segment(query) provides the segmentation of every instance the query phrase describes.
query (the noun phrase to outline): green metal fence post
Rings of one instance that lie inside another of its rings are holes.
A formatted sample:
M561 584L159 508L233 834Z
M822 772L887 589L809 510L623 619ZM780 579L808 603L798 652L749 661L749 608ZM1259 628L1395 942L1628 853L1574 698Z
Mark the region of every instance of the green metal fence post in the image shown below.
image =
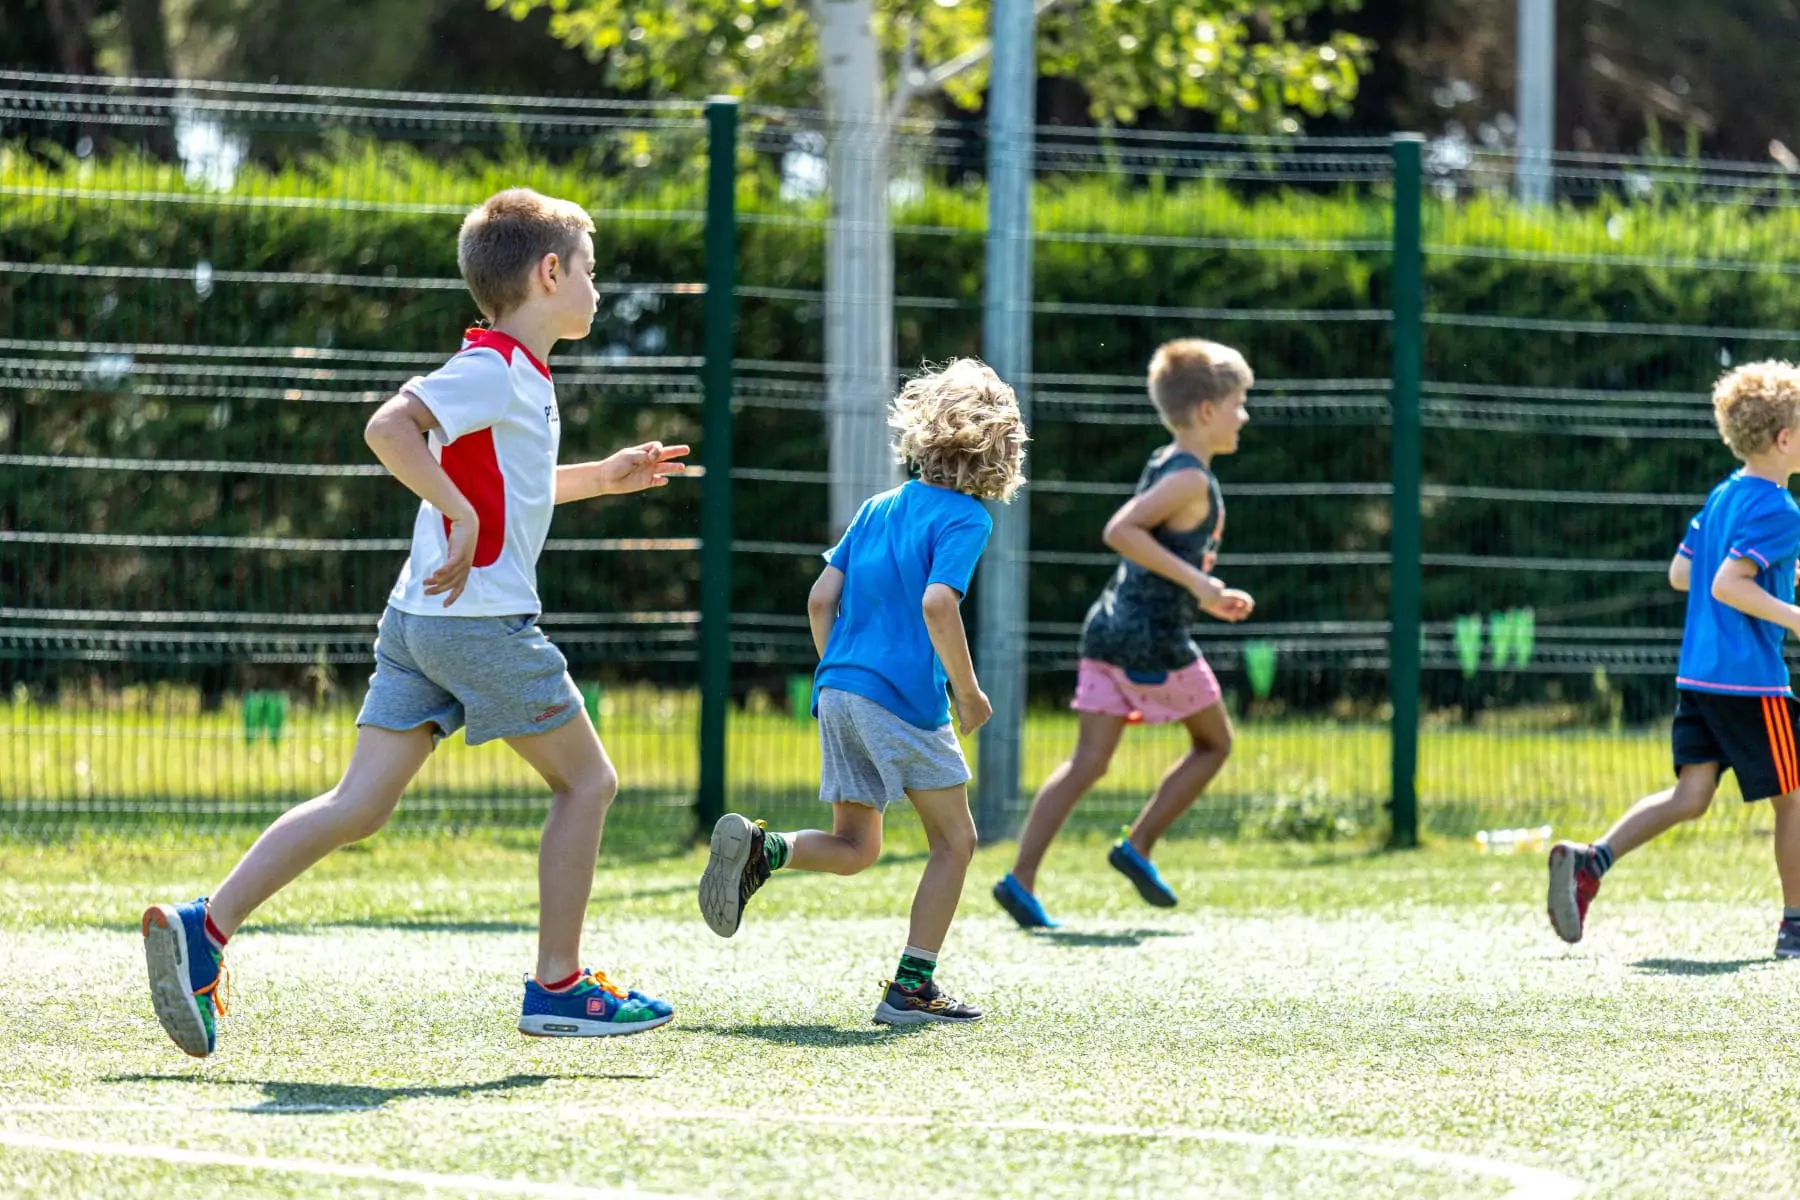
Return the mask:
M1405 133L1392 139L1394 190L1392 270L1393 346L1391 407L1392 435L1391 485L1389 686L1391 706L1391 817L1389 845L1409 848L1418 844L1417 771L1421 673L1422 573L1422 517L1420 501L1422 458L1420 403L1422 370L1423 296L1421 216L1422 136Z
M700 675L701 679L700 764L695 810L698 831L704 833L723 814L725 805L728 709L731 697L732 519L732 410L737 244L735 201L738 109L736 98L716 97L708 100L708 185L705 235L706 289L704 312L704 406L701 446L705 474L702 482Z

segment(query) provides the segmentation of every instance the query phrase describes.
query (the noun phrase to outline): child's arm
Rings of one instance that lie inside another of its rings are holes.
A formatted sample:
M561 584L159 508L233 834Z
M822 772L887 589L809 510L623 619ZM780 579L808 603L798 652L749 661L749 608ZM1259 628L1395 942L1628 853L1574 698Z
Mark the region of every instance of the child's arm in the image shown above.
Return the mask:
M991 704L978 685L960 609L961 596L954 588L942 583L932 583L926 588L922 602L923 615L931 642L949 677L961 734L972 733L986 723L992 715Z
M845 579L844 573L836 567L828 565L815 582L808 596L808 617L817 654L822 660L837 618Z
M1205 475L1196 469L1173 471L1142 494L1127 500L1107 523L1102 537L1106 545L1123 557L1185 588L1195 596L1203 610L1224 621L1239 622L1251 613L1255 601L1246 593L1229 587L1158 543L1151 531L1180 515L1203 521L1210 508L1210 489Z
M404 391L392 397L377 410L365 427L365 442L391 474L416 495L434 507L451 522L446 561L423 582L425 595L447 594L444 605L450 607L465 589L473 561L479 528L476 511L430 451L425 436L440 427L437 419L421 400Z
M1671 587L1676 591L1684 593L1690 591L1692 561L1687 555L1678 553L1673 558L1669 566L1668 579Z
M1711 592L1713 598L1751 617L1770 622L1800 633L1800 607L1781 601L1756 583L1759 566L1753 560L1727 557L1721 564L1712 581Z
M659 442L648 443L619 450L604 460L560 465L556 469L555 503L559 504L611 494L627 494L651 488L667 486L668 476L686 473L686 465L675 460L688 455L689 447L685 445L666 446Z

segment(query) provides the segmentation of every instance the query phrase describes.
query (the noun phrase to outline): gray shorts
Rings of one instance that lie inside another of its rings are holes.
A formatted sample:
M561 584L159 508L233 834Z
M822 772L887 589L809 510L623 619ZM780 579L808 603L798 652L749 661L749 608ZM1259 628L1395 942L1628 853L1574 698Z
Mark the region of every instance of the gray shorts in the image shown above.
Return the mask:
M819 694L818 717L822 751L821 801L860 803L884 812L888 804L904 798L906 789L931 790L954 787L969 782L970 773L951 724L932 730L917 728L866 697L826 687Z
M437 725L439 740L468 723L467 744L550 732L583 712L583 698L567 671L566 660L536 625L534 614L500 617L423 616L388 607L380 620L375 648L376 668L356 724L401 731L429 723Z

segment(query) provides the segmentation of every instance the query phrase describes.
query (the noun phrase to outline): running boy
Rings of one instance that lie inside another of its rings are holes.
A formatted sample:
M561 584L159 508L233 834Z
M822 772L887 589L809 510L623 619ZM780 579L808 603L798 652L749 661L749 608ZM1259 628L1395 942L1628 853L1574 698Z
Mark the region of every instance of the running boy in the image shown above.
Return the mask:
M1154 846L1222 768L1231 750L1232 728L1214 675L1192 638L1190 629L1201 611L1228 622L1242 621L1255 606L1249 593L1227 587L1211 574L1226 521L1223 497L1211 466L1217 456L1236 452L1253 375L1243 356L1234 349L1196 338L1162 344L1149 364L1148 391L1158 416L1175 441L1152 453L1132 497L1108 520L1103 539L1123 560L1085 619L1074 708L1080 716L1073 756L1054 770L1037 795L1020 838L1014 869L992 889L995 899L1024 929L1055 927L1034 892L1043 856L1075 805L1105 774L1127 723L1183 723L1192 748L1170 767L1136 821L1110 852L1109 863L1128 878L1147 903L1171 907L1177 899L1148 857Z
M1582 938L1587 912L1605 874L1617 860L1679 823L1698 818L1709 809L1724 770L1734 770L1745 802L1770 798L1774 815L1774 847L1784 906L1775 948L1776 958L1800 957L1800 760L1796 756L1796 706L1781 646L1788 630L1800 631L1800 608L1795 607L1796 552L1800 549L1800 511L1787 486L1800 464L1800 368L1786 362L1758 362L1739 367L1719 378L1713 393L1714 416L1723 440L1744 466L1714 488L1669 565L1669 583L1688 597L1672 732L1675 787L1641 799L1592 846L1562 841L1549 851L1548 913L1554 931L1568 943Z
M873 1019L886 1025L979 1021L982 1012L943 993L933 976L978 838L966 795L970 776L945 704L948 683L964 735L985 724L992 712L974 672L959 606L993 525L980 499L1009 501L1023 484L1022 461L1027 436L1015 396L991 369L966 358L909 382L891 408L889 425L898 432L898 454L918 478L863 503L808 596L809 619L820 660L812 699L823 751L821 799L833 805L833 832L772 833L734 813L717 821L698 895L702 913L713 932L729 938L738 929L746 902L779 868L853 875L875 863L881 847L883 811L892 802L910 798L928 837L929 858L915 894L907 944Z
M624 989L581 967L580 940L604 818L618 781L560 653L539 630L536 566L556 504L666 485L688 448L648 443L595 462L557 466L560 420L546 359L557 341L586 337L597 305L591 220L578 205L516 188L497 194L467 215L459 232L458 266L489 327L469 330L460 351L435 372L409 382L368 421L365 440L386 468L421 500L410 551L379 624L376 661L349 764L337 786L279 817L207 900L149 907L142 920L152 999L163 1028L187 1054L204 1058L216 1047L216 1017L227 1012L223 955L228 940L255 909L333 850L376 834L438 742L467 722L469 745L502 738L543 777L553 794L539 858L540 932L535 974L526 979L519 1031L538 1036L592 1036L638 1032L670 1021L670 1005Z

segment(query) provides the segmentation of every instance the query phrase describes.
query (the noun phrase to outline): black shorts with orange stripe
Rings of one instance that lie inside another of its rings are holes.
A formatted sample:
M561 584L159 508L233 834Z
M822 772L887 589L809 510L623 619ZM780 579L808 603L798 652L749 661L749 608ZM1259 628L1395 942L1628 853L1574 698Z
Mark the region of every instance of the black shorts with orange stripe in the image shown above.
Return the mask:
M1744 696L1680 689L1672 730L1672 749L1676 772L1685 766L1714 762L1735 773L1744 800L1753 801L1800 791L1800 758L1796 754L1796 728L1800 705L1790 696Z

